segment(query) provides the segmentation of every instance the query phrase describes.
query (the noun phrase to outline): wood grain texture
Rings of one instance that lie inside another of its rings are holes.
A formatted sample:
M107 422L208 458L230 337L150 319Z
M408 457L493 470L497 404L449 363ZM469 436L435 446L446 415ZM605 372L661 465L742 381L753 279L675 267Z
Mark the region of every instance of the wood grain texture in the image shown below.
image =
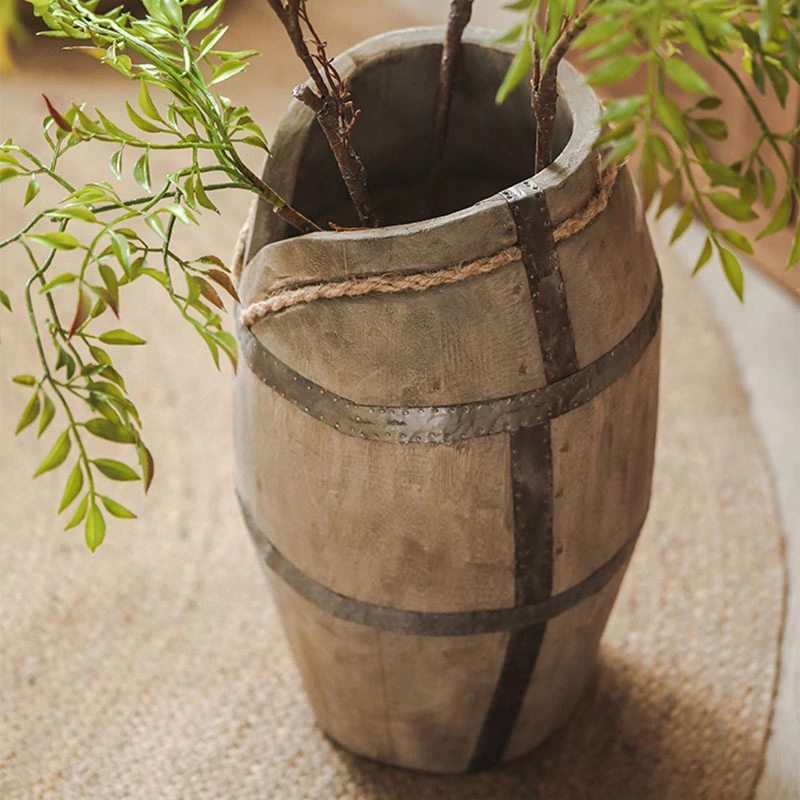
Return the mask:
M608 559L638 528L645 519L650 496L658 399L660 337L656 336L635 368L594 400L551 422L553 446L554 478L554 559L553 592L559 592L582 580Z
M577 399L561 410L557 422L445 443L376 442L340 433L261 382L249 369L240 369L235 386L236 483L256 525L287 561L314 582L351 599L404 610L440 613L513 608L573 587L638 530L649 493L656 404L658 338L645 352L645 363L616 373L606 361L597 379L613 376L593 401ZM557 382L617 346L637 326L655 290L657 269L648 241L635 219L639 213L629 179L621 180L611 207L573 242L567 240L547 255L533 239L524 259L488 275L421 293L321 301L275 313L252 329L257 339L287 365L319 386L359 403L396 406L476 403ZM353 751L383 761L442 773L485 768L536 743L554 729L580 693L622 573L621 569L599 593L547 621L508 632L455 637L381 631L327 614L284 584L277 589L287 631L322 728ZM500 194L429 222L281 240L280 224L259 209L239 294L245 304L291 282L436 268L498 252L526 231ZM548 211L554 225L584 206L597 187L597 159L591 148L597 128L597 104L565 65L564 85L574 89L561 106L561 153L553 166L536 177L540 213ZM472 97L501 75L509 53L477 46L484 34L465 48L466 75L454 100L455 138L445 160L464 186L472 175L480 188L524 178L509 171L517 163L525 170L528 140L498 157L473 154L472 125L479 140L489 135L480 114L469 108ZM436 59L427 30L374 39L344 57L340 67L364 88L364 119L387 121L398 106L409 109L408 89L387 78L402 68L412 89ZM414 210L414 170L397 171L408 154L385 151L377 135L362 153L383 198L403 198L393 211L401 221ZM273 146L297 165L306 150L317 147L306 115L291 107ZM289 196L312 202L321 175L304 168L286 177ZM326 189L319 193L317 213L326 215L339 201ZM408 139L430 133L428 119L411 117ZM517 102L505 111L514 128L529 110ZM544 346L539 335L548 318L553 320ZM519 183L523 204L534 188ZM600 501L605 486L611 487L607 508Z
M237 454L236 481L260 528L288 560L311 578L344 595L369 602L422 611L461 611L512 606L514 602L512 518L507 436L479 437L455 446L401 445L370 442L344 435L310 417L275 394L245 369L238 372L235 399Z

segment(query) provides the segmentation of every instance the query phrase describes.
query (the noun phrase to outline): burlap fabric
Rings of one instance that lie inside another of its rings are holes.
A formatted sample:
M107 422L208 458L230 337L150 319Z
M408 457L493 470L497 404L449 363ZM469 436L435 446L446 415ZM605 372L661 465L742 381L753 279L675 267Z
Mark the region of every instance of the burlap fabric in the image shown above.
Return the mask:
M123 307L125 324L151 341L122 360L129 385L139 396L159 475L146 505L123 493L141 512L138 522L115 525L94 557L83 546L80 532L63 533L53 514L64 478L53 474L29 480L43 453L30 436L14 442L12 431L26 391L7 382L32 356L22 314L2 316L0 519L0 796L7 798L136 798L267 798L271 800L478 800L698 798L749 799L762 764L777 670L784 584L780 531L768 473L730 351L697 288L670 255L661 254L665 285L662 404L653 502L650 515L602 643L598 669L570 724L535 755L503 769L462 779L421 776L361 761L333 746L317 731L257 562L239 517L231 483L230 380L215 374L203 346L156 291L136 291ZM24 73L3 87L2 134L31 139L43 112L35 97L42 88L62 101L82 97L113 111L121 108L118 80L74 56L56 56L51 43L37 44L23 60ZM239 86L238 95L274 122L292 78L279 67L285 51L277 46ZM228 255L241 225L247 201L241 197L191 235L193 247ZM372 14L354 34L332 25L333 46L408 20ZM18 306L25 265L4 254L2 283ZM1 228L7 232L23 220L6 191ZM236 11L241 46L254 42L246 8ZM71 165L77 175L102 162L88 150Z

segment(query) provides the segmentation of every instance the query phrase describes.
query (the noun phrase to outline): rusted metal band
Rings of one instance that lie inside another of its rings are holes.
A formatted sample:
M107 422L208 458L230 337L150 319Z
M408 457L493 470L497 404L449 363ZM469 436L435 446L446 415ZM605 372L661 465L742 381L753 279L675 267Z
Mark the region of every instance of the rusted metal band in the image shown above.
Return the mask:
M567 304L566 293L545 195L535 182L529 179L501 193L508 205L517 227L518 241L531 295L546 379L548 383L553 383L578 370L579 366Z
M513 499L515 579L515 604L519 608L547 601L551 597L553 568L553 466L550 422L535 427L521 430L510 435L510 469ZM489 768L501 761L520 712L544 639L547 622L542 622L511 631L506 646L502 667L468 766L469 771L478 771Z
M637 541L641 526L611 558L581 582L542 601L508 608L488 609L460 612L429 612L401 609L370 603L340 594L310 578L282 555L272 544L258 525L244 501L239 497L243 517L256 547L266 566L303 598L334 617L380 630L415 636L466 636L515 630L545 622L567 611L600 592L626 563Z
M362 405L327 390L299 374L264 347L249 329L238 326L238 335L243 357L249 367L260 380L298 408L344 434L365 439L402 444L422 442L440 443L517 430L537 425L566 413L592 400L635 366L657 332L660 320L662 289L659 274L648 306L641 319L623 340L592 363L556 382L513 396L457 405L400 407Z
M513 496L515 579L515 599L517 607L546 601L551 596L553 575L553 526L554 520L553 465L550 421L510 433L510 473ZM533 180L526 180L503 193L517 228L517 238L528 282L546 380L551 386L579 370L567 300L545 195ZM501 762L516 724L544 642L547 626L546 621L510 632L506 647L502 667L469 763L471 772L487 769Z

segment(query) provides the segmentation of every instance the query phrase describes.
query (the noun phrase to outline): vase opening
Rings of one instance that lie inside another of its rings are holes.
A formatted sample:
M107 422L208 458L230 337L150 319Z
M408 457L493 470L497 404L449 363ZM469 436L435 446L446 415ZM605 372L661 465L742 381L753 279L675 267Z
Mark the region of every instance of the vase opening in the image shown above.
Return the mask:
M378 57L357 61L350 76L353 98L360 112L352 134L353 143L367 169L370 190L383 226L417 222L425 218L425 201L430 162L432 117L441 46L424 42L412 48L385 52ZM536 124L527 83L523 83L499 106L493 99L512 58L508 51L465 42L453 99L449 129L443 161L442 178L432 217L442 216L470 206L533 175ZM290 202L327 230L329 222L348 227L360 225L321 129L314 123L307 133L299 176ZM554 135L554 158L564 149L573 132L573 119L568 101L560 97Z

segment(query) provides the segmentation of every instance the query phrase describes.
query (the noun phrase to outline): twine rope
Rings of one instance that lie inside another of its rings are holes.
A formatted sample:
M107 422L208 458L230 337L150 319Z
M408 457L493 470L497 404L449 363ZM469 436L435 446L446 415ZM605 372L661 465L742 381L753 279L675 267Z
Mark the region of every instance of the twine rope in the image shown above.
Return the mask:
M319 300L346 297L359 297L371 294L392 294L407 291L421 292L432 288L458 283L472 277L493 272L508 264L521 259L520 247L513 245L492 255L427 272L403 273L387 273L285 288L251 304L241 311L240 319L243 326L250 328L271 314L285 309ZM601 174L597 191L585 206L554 228L553 237L557 243L581 231L607 207L618 175L618 165L612 165ZM237 276L241 273L245 239L247 231L246 227L240 236L234 257L234 271Z

